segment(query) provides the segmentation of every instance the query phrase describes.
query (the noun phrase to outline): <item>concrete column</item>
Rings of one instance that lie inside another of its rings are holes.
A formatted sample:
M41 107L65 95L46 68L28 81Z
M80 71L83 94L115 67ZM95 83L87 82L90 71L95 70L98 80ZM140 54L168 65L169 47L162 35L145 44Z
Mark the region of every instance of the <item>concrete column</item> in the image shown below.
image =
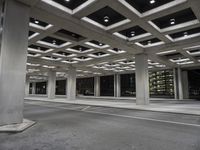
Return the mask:
M100 95L100 76L95 76L94 79L94 96L99 97Z
M178 91L177 82L178 84L177 79L177 69L175 68L174 67L173 72L174 86L174 99L178 99Z
M74 67L70 67L68 72L67 85L67 99L70 100L75 100L76 98L76 68Z
M179 100L183 100L183 89L182 76L182 72L181 68L178 68L177 71L177 77L178 81L177 79L178 85L178 96Z
M149 85L148 68L148 58L146 54L139 54L135 56L135 60L136 70L135 72L136 76L136 104L142 105L146 105L149 104Z
M188 77L188 71L182 71L182 78L183 92L183 98L185 99L189 99L189 90Z
M54 99L55 97L56 83L56 72L54 71L49 71L48 74L48 86L47 91L48 99Z
M26 97L29 96L30 84L29 76L26 76L25 90L25 95Z
M115 74L114 77L114 96L116 97L120 97L121 93L120 84L121 86L120 81L120 74Z
M25 91L26 64L27 58L28 37L29 23L29 7L21 3L14 0L6 0L5 3L5 10L3 18L4 19L3 24L2 38L0 52L0 125L13 124L18 123L22 123L23 119L23 107Z
M36 82L32 82L32 94L36 94Z

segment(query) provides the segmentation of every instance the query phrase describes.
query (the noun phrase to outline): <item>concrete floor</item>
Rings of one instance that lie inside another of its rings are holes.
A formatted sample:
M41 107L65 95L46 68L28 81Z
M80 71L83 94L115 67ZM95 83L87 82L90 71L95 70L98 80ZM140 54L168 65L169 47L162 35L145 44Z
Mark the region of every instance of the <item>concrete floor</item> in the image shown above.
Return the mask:
M93 106L67 104L36 101L26 101L24 110L25 118L33 120L38 123L22 133L0 133L0 150L200 150L200 116L194 115L177 114L156 112L135 110L130 110L114 108L97 107Z

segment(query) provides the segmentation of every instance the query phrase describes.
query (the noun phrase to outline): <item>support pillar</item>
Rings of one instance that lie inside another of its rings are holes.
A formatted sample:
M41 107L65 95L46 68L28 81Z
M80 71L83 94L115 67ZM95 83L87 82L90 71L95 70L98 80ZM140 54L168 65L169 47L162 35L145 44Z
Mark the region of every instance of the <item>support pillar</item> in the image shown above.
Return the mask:
M94 79L94 96L99 97L100 95L100 76L95 76Z
M177 82L178 84L177 79L177 69L175 68L174 67L173 72L174 86L174 98L175 100L178 99L178 91Z
M48 91L47 89L48 99L54 99L55 97L56 83L56 72L54 71L49 71L48 74L48 89L47 87Z
M181 68L178 68L177 71L177 77L178 81L177 79L178 85L178 96L179 100L183 100L183 89L182 76L182 72Z
M28 45L29 17L29 7L21 3L14 0L5 0L5 6L3 20L3 29L1 37L2 38L1 42L0 55L0 126L3 125L14 124L23 122L23 106L24 100L25 82L26 72L27 50Z
M30 85L30 81L29 76L26 76L25 90L25 96L28 97L29 95Z
M136 72L136 104L141 105L148 105L149 103L149 85L148 68L148 58L146 54L139 54L135 56L135 61L136 69L135 74Z
M185 99L189 99L189 90L188 77L188 71L183 71L182 74L182 78L183 92L183 98Z
M120 97L121 93L120 86L120 74L115 74L114 79L114 96L116 97Z
M32 82L32 93L33 95L36 94L36 82Z
M76 68L74 67L70 67L68 72L67 85L67 99L70 100L75 100L76 98Z

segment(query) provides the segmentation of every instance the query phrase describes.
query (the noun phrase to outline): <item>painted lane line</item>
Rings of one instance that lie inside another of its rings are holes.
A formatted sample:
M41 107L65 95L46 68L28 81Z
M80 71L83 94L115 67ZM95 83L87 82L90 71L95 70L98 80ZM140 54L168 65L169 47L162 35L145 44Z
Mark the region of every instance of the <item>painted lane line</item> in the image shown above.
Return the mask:
M91 107L92 106L88 106L82 109L80 110L85 111Z

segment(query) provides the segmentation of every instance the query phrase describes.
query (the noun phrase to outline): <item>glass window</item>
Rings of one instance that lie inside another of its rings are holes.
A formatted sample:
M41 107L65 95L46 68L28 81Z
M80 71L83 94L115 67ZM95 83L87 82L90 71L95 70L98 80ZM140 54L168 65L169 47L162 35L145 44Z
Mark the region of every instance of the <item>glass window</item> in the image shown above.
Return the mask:
M100 79L100 96L114 96L114 75L110 75L112 76L101 76Z
M66 80L57 80L56 83L56 95L66 95Z
M122 74L120 75L121 91L121 96L124 97L122 96L127 97L135 97L136 95L136 91L135 78L135 74Z
M47 82L37 82L36 85L36 94L47 94Z
M34 84L30 83L29 88L29 94L32 94L32 89L33 85Z
M196 99L200 99L200 70L189 70L188 72L188 76L189 92L189 98Z
M173 74L173 70L162 70L164 71L149 72L149 81L150 93L150 97L169 98L173 98L174 96L174 83Z
M92 77L90 78L78 78L76 84L77 91L78 95L93 96L94 96L94 78Z

